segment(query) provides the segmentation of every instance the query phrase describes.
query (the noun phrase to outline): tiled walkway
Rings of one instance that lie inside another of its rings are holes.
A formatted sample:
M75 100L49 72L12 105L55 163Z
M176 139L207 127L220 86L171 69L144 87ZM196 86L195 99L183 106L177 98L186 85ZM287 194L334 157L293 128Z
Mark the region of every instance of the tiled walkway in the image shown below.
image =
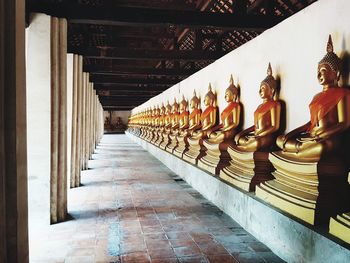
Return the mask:
M69 191L69 212L73 219L67 222L54 225L44 230L31 245L31 262L77 262L81 263L96 262L133 262L137 263L150 262L215 262L219 263L232 262L283 262L265 246L244 230L235 222L205 199L201 195L140 147L131 141L124 135L106 135L97 150L89 164L90 169L82 174L82 187Z

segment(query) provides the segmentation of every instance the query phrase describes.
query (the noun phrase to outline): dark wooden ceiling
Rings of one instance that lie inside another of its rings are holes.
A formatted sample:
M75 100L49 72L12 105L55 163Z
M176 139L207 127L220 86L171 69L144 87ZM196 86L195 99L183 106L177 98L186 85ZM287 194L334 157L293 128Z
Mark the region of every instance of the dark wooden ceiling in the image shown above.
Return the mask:
M216 60L222 56L257 36L262 32L304 8L316 0L134 0L27 0L27 17L30 24L30 12L39 12L54 16L68 18L68 52L83 55L83 70L88 72L105 110L129 110L139 105Z

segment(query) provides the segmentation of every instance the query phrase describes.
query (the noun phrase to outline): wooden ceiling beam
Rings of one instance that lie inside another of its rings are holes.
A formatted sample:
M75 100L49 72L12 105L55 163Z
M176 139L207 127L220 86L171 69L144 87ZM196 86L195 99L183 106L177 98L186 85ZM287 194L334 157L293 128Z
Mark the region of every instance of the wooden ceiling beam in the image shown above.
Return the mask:
M94 89L98 91L99 90L106 90L122 92L123 91L128 91L138 93L146 92L144 93L153 92L161 92L167 89L169 87L167 86L146 86L142 85L136 86L128 86L124 84L122 85L114 84L104 85L98 84L94 84Z
M135 107L142 104L142 103L146 102L149 98L134 100L129 100L131 99L126 100L125 98L121 99L108 99L108 97L100 97L99 99L102 106L124 106Z
M102 97L112 97L121 95L125 96L139 98L137 97L147 96L152 97L157 95L163 92L164 91L150 91L142 90L138 89L140 90L98 90L97 93ZM109 91L109 93L105 93L108 91ZM114 93L111 93L112 92Z
M90 76L90 82L91 82L95 83L95 85L99 84L104 85L161 85L168 86L173 85L181 81L181 79L168 79L160 78L162 79L156 78L152 79L148 78L123 78L119 76L109 75L98 74L94 74L91 71Z
M76 48L70 47L67 52L82 55L86 58L95 59L114 59L121 60L119 59L146 60L189 60L194 61L211 60L215 60L221 57L227 53L219 51L188 50L177 50L143 49L125 49L109 47L97 48L98 47L82 48Z
M114 106L104 106L103 109L105 111L130 111L135 107L127 106L122 106L118 107Z
M98 94L101 100L102 99L115 100L119 100L123 101L125 100L130 101L128 100L132 101L147 100L155 96L155 94L139 94L136 96L135 96L132 94L122 93L118 94L114 93L115 94L110 94L106 95L102 94Z
M133 109L135 107L133 106L103 106L103 110L106 111L129 111Z
M117 67L110 67L94 65L86 65L85 64L84 69L85 72L89 72L93 74L112 75L120 76L121 75L126 75L131 76L129 75L146 76L189 76L196 72L195 70L175 69L168 69L148 68L144 68L122 67L119 66Z
M54 16L67 18L70 23L104 25L112 25L149 26L179 26L193 28L211 27L234 30L246 30L263 31L273 26L281 21L281 18L261 15L218 13L194 11L143 8L123 7L115 7L106 5L100 6L91 6L84 4L66 0L52 3L42 0L28 2L28 10L31 12L39 12Z

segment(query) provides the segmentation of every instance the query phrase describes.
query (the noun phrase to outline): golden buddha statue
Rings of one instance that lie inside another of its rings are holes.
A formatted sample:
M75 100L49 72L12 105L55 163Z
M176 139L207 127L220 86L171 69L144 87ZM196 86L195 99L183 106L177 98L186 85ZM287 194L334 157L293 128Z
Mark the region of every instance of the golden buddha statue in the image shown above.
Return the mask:
M178 129L179 125L179 105L176 101L176 99L174 99L174 102L172 106L171 124L171 130L174 131Z
M184 96L183 95L179 108L180 106L179 112L180 110L179 121L179 128L178 132L184 131L184 130L188 129L189 125L189 112L187 109L188 104Z
M161 136L162 137L159 145L157 146L162 147L161 145L164 143L164 140L166 144L168 139L167 139L169 134L171 130L171 120L172 112L171 114L172 107L169 102L170 101L167 101L167 105L165 106L164 123L164 128L162 133ZM164 150L164 147L163 148Z
M238 89L234 84L233 78L231 74L229 87L225 90L225 99L228 104L221 114L221 124L212 130L214 130L209 136L209 138L203 141L203 145L207 150L206 155L199 159L198 163L199 167L204 169L213 174L218 174L221 168L227 166L230 159L230 157L227 151L227 147L232 144L231 140L237 132L237 127L239 126L240 120L241 106L239 100L239 93Z
M146 124L145 135L143 138L145 141L150 136L152 127L153 111L151 107L150 106L147 112Z
M350 93L347 89L339 87L337 83L340 76L340 60L333 50L332 40L329 35L326 54L318 64L318 80L324 89L314 97L309 106L311 119L308 123L282 136L278 136L277 144L282 150L270 154L269 158L276 170L273 174L276 179L261 184L257 189L257 196L287 212L313 225L328 225L330 217L350 210L348 199L348 184L347 180L349 165L346 160L345 147L342 147L346 133L350 126Z
M178 135L177 136L178 146L174 149L173 154L181 158L183 157L183 153L187 151L188 149L188 143L187 139L193 132L201 127L200 119L201 115L200 105L200 101L196 94L195 89L191 100L190 101L190 105L191 113L184 120L185 120L184 124L184 128L180 130ZM188 123L186 123L186 120L188 120Z
M191 136L191 140L192 139L196 140L206 138L209 136L213 129L211 128L215 127L216 121L216 116L217 108L214 104L216 99L214 94L212 91L211 84L209 84L208 91L204 98L204 104L206 107L204 111L202 112L200 122L201 120L201 128L192 132Z
M172 106L169 103L169 101L167 101L167 104L165 108L165 114L164 127L165 129L170 131L171 125Z
M239 93L238 89L234 84L233 78L231 74L230 82L230 86L226 89L225 94L225 99L228 104L221 114L221 123L218 127L219 129L213 132L209 135L208 142L213 143L220 143L225 140L232 139L236 133L235 129L236 129L240 122L240 118L241 106L239 100Z
M270 62L269 64L267 72L268 75L261 83L259 91L260 96L263 100L263 103L259 105L254 113L254 125L240 132L235 136L235 140L236 146L239 150L243 151L247 151L251 152L264 149L265 150L269 150L274 144L276 137L276 133L280 128L280 118L281 106L280 102L274 99L276 92L276 81L272 75L272 70Z
M157 107L156 105L155 116L155 125L153 126L158 127L159 127L160 119L160 109L159 104Z
M194 164L197 164L199 158L201 158L204 153L204 148L202 148L203 139L209 138L208 137L215 127L217 121L216 120L217 108L215 105L216 99L214 94L212 91L211 84L209 84L208 91L204 98L204 103L206 107L204 111L202 112L200 120L201 124L199 129L193 131L188 139L189 147L188 151L183 155L183 159Z
M159 145L161 143L162 139L162 134L164 130L165 120L165 113L166 109L163 103L161 107L160 106L159 119L159 124L157 128L156 129L156 135L152 141L150 142L156 145Z
M179 115L180 117L179 110L179 105L176 101L176 99L174 99L174 102L172 106L172 118L171 123L172 121L171 130L169 134L168 143L165 147L165 150L171 152L173 151L177 144L176 137L178 133L179 123Z
M259 94L263 101L257 108L254 113L254 125L238 133L234 139L235 145L228 146L227 151L231 158L230 165L223 168L220 172L220 178L246 191L255 191L256 185L262 182L273 179L271 173L274 169L268 159L270 149L275 146L275 140L280 130L280 119L281 105L279 101L275 99L276 95L277 84L275 79L272 74L271 64L269 63L267 71L267 77L260 83Z
M149 142L151 142L155 136L156 128L158 127L159 113L159 107L154 106L152 111L151 120L151 125L149 129L149 134L145 140Z
M327 48L327 53L318 65L317 73L318 81L323 87L322 91L315 96L309 105L311 120L302 126L284 135L278 137L277 144L282 150L284 155L298 159L313 160L318 160L322 154L333 152L341 147L341 136L336 136L347 130L350 126L350 90L338 86L338 81L340 77L340 60L337 55L333 52L333 47L331 37L329 37Z
M148 110L144 110L142 113L142 121L140 138L142 138L143 139L146 135L147 126L147 122Z

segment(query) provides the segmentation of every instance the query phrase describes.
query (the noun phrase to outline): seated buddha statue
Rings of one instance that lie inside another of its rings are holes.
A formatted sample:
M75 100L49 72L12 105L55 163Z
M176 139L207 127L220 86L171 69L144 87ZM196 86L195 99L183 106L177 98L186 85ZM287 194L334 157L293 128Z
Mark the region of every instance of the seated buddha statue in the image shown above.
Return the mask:
M176 137L178 133L179 125L179 115L180 117L179 110L179 105L176 101L176 99L174 99L174 102L172 106L172 110L171 123L172 123L171 127L171 131L170 131L167 145L165 145L165 150L171 152L173 151L177 144Z
M225 99L228 104L221 114L221 123L218 127L219 129L213 132L209 135L208 142L213 143L219 143L225 140L232 139L236 133L235 128L239 125L240 119L241 106L239 101L238 88L234 84L233 78L231 74L230 85L225 92Z
M204 98L204 103L206 107L204 111L202 112L200 120L201 121L201 125L199 129L192 132L192 135L188 138L188 142L189 146L188 151L183 155L183 159L191 163L196 164L201 157L205 154L205 149L203 146L203 139L206 139L215 128L216 122L216 118L217 108L215 105L215 96L213 92L210 83L209 86L208 91Z
M171 124L172 116L172 107L169 103L169 101L168 101L166 106L165 109L165 115L164 124L165 132L169 133L171 128L172 122Z
M155 136L156 130L159 124L158 125L159 117L159 107L154 106L153 111L152 109L151 122L151 126L149 130L149 134L146 139L149 142L151 142Z
M172 106L171 125L171 131L173 132L177 131L177 130L179 126L179 105L176 101L176 99L174 99L174 102Z
M340 77L340 60L337 55L333 52L333 44L330 36L327 47L327 53L318 64L317 74L318 80L324 89L314 97L309 106L311 118L309 122L284 135L277 137L277 144L282 150L284 155L294 157L298 159L308 159L315 160L319 159L321 155L333 152L341 147L341 136L336 136L347 130L350 126L350 90L338 86L338 81Z
M215 104L215 96L213 92L212 91L211 84L209 84L208 92L207 93L204 98L204 104L206 107L204 111L202 112L200 120L201 122L201 128L197 130L192 132L191 137L191 139L197 140L206 138L209 136L216 124L216 117L217 107L213 104Z
M209 138L203 141L203 144L206 149L206 153L198 162L198 166L209 172L213 174L218 174L221 168L227 166L230 160L230 156L227 152L227 147L232 144L232 139L237 132L237 128L240 122L240 118L241 106L239 100L238 93L238 88L234 84L232 74L229 87L225 90L225 99L228 104L222 112L221 115L221 124L212 129L214 130L209 136Z
M192 98L190 102L190 106L191 112L188 118L189 122L188 127L188 129L186 129L181 132L180 131L180 136L183 136L192 135L193 132L200 128L201 125L200 120L201 112L200 105L200 101L196 94L195 90Z
M276 81L272 75L272 71L271 64L269 64L267 72L268 76L261 82L259 92L260 96L264 102L258 106L254 113L254 125L238 133L235 137L236 148L242 151L246 151L251 152L259 150L268 150L272 145L273 147L276 137L276 132L278 132L280 128L280 118L281 106L280 102L274 99L276 92Z
M159 127L160 115L160 107L158 106L156 106L155 115L155 128L158 128Z
M158 145L159 145L162 139L162 134L164 130L165 118L165 110L166 110L164 105L163 103L159 110L158 126L157 126L154 138L151 141L151 143Z
M166 144L168 139L168 135L169 135L171 131L171 127L172 123L171 124L172 117L171 119L172 115L171 109L172 111L172 107L169 102L168 100L166 107L165 105L164 123L163 128L164 126L161 136L162 138L160 144L158 145L162 148L164 148L164 144Z
M192 133L201 127L200 119L201 115L200 105L200 101L196 94L195 89L191 100L190 101L190 109L191 111L188 117L184 116L184 122L182 126L184 128L180 129L176 138L178 143L178 146L174 149L173 154L174 154L179 157L182 158L184 151L185 153L188 149L188 143L187 138L192 135ZM184 113L185 116L189 113Z
M279 101L274 99L276 94L276 88L277 84L275 79L272 75L272 69L270 63L267 72L267 77L260 83L259 94L263 101L257 108L254 113L254 125L238 133L234 139L235 144L228 146L227 151L231 158L228 166L222 168L220 172L220 178L246 191L255 191L256 187L259 183L273 179L272 173L273 168L268 158L270 149L275 146L275 142L277 135L280 130L280 119L281 105Z
M180 112L179 119L179 126L178 133L179 133L185 130L189 127L189 112L187 109L188 104L184 96L183 97L181 103L180 101L179 112Z
M349 187L348 178L349 164L346 159L346 141L350 125L350 91L337 85L340 77L340 59L333 51L333 46L331 36L329 36L326 55L318 62L317 73L318 82L322 87L322 91L314 96L309 106L310 116L310 121L298 128L277 138L277 144L281 149L281 151L272 152L269 158L276 170L276 179L261 184L257 189L257 196L275 206L312 225L322 225L329 226L330 217L350 211L349 202ZM342 232L350 231L349 225L347 225L348 230L343 228Z

